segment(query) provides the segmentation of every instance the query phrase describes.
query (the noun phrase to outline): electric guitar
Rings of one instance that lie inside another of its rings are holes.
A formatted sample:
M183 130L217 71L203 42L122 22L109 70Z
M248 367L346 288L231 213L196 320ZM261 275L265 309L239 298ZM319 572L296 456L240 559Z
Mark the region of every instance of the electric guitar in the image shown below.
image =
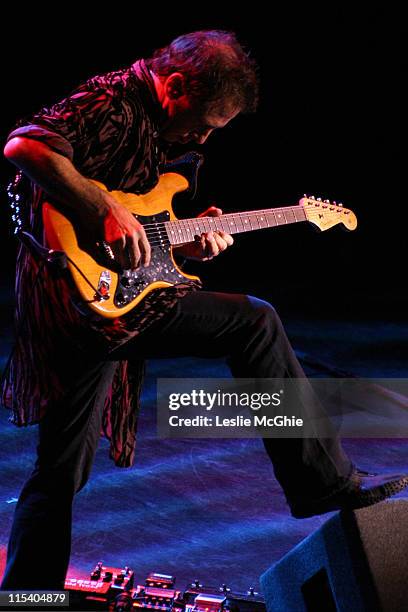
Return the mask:
M43 218L47 243L51 249L65 252L69 269L82 300L92 309L104 317L115 318L125 314L137 306L148 293L155 289L171 286L189 279L199 281L198 277L187 274L178 267L172 255L172 247L192 242L204 232L221 230L233 234L307 221L313 224L323 231L341 223L349 230L354 230L358 224L354 213L340 205L312 197L303 197L297 205L253 211L224 214L218 217L203 217L177 220L172 209L172 199L175 194L188 189L189 183L182 175L171 172L162 175L154 189L143 196L112 190L111 195L131 212L143 226L151 246L151 262L149 266L133 270L112 271L118 266L102 266L79 247L74 227L69 219L48 202L43 204ZM101 183L95 182L101 189L108 190ZM109 245L105 245L105 250L110 251Z

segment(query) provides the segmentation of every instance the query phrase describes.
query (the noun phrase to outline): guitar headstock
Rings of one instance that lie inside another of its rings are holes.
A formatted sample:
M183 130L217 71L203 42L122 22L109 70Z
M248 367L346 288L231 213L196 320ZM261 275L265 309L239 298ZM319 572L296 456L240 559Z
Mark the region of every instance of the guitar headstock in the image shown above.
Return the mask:
M307 220L316 225L322 231L326 230L340 223L342 223L349 231L354 230L357 226L357 219L355 213L339 204L311 196L306 195L299 201L299 205L303 206Z

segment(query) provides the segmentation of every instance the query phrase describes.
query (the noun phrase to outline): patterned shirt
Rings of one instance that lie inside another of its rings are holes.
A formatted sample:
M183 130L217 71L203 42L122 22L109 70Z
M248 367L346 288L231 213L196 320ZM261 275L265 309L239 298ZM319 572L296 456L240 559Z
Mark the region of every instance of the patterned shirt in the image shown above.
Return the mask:
M96 351L108 352L128 341L161 317L187 292L197 287L192 283L151 292L136 309L123 317L111 320L92 314L82 315L71 301L72 289L66 276L57 273L34 258L24 246L19 245L16 268L16 307L17 339L10 363L3 382L2 396L4 405L11 410L11 421L19 427L37 423L51 406L63 398L76 376L75 365L75 355ZM157 183L166 158L166 145L160 140L159 131L165 116L156 94L152 77L143 60L139 60L129 68L91 78L62 101L20 122L8 139L19 136L43 142L54 151L69 158L78 171L88 178L100 181L111 190L119 190L142 194L151 190ZM133 464L140 395L144 365L143 360L119 361L110 388L104 400L102 433L110 440L110 456L118 467L127 467ZM35 184L24 178L18 190L25 203L23 214L24 225L40 243L44 241L41 207L46 194Z

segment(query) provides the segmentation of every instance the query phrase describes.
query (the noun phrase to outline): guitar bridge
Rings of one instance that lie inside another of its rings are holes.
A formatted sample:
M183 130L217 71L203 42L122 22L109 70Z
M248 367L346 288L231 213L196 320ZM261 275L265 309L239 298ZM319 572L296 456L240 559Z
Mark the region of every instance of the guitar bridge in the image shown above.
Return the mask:
M109 270L103 270L100 275L97 288L97 292L94 297L96 301L101 301L106 300L110 298L110 288L112 279Z

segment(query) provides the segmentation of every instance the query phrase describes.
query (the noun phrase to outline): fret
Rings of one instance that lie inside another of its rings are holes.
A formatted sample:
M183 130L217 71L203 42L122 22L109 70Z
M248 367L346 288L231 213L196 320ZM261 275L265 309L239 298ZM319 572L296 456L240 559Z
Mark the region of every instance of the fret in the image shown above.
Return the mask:
M222 224L223 230L231 234L236 232L236 226L235 221L232 214L229 214L224 216Z
M257 220L259 225L259 229L267 228L268 227L267 218L265 211L263 211L257 214Z
M186 242L192 242L194 239L194 235L190 226L189 220L182 220L184 221L183 226L183 232Z
M182 220L182 232L185 242L191 242L194 238L192 234L190 229L188 220Z
M197 218L199 219L195 219L195 233L200 236L205 230L204 225L201 218ZM196 229L197 228L199 229Z
M214 231L217 229L217 225L214 217L208 217L207 219L208 229L209 227L208 231Z
M220 223L222 231L227 232L225 233L230 233L230 229L228 217L227 215L224 215L218 218L218 219Z
M202 232L201 233L200 223L199 225L198 219L192 219L191 221L193 237L198 236L200 236Z
M251 231L251 229L252 229L247 215L246 215L242 217L243 229L244 232Z
M225 231L224 226L224 221L223 216L219 217L214 217L213 219L212 230L215 231Z
M276 209L278 210L274 211L275 216L277 225L285 225L286 223L286 219L283 213L282 214L282 209Z
M202 220L199 218L192 220L194 228L194 235L202 236L200 235L205 231L202 223Z
M195 241L194 240L194 231L191 223L190 220L184 220L184 225L186 237L188 241L189 242Z
M296 223L297 222L305 221L307 219L305 211L303 206L295 206L294 208L293 206Z
M258 222L256 213L251 213L248 215L251 228L254 230L259 229L259 222Z
M211 230L214 231L223 231L222 217L213 217L212 219L211 226Z
M182 221L183 220L180 220L177 227L178 237L179 243L182 244L186 242L184 232L184 225Z
M224 216L224 220L223 227L225 227L224 231L225 231L231 234L238 233L237 222L239 218L237 215L233 214L229 214Z
M277 224L275 215L273 211L271 210L270 210L266 212L266 216L268 225L268 227L275 227Z
M178 222L173 222L168 229L169 235L169 237L171 244L182 244L181 231L180 227Z
M238 214L236 212L233 216L233 218L236 228L236 233L238 233L244 231L243 222L242 217Z
M191 220L190 219L186 219L185 221L184 219L184 227L190 242L194 240L194 226Z
M209 228L207 222L205 218L200 218L199 223L200 221L201 233L204 233L209 231Z
M294 214L294 212L292 208L288 207L289 208L284 209L284 213L286 221L286 223L292 223L296 221Z
M213 230L212 229L211 220L208 218L204 217L200 219L205 229L204 230L205 234L206 233Z

